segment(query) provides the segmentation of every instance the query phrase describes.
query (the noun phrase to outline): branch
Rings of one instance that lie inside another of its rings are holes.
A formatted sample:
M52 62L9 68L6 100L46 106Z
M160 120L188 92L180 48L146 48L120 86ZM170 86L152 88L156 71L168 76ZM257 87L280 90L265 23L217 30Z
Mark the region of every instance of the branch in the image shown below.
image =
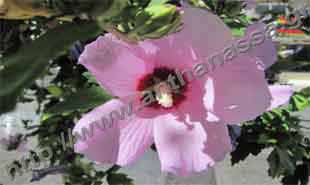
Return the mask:
M67 173L68 167L63 165L59 165L61 166L50 167L37 170L32 170L32 179L29 181L32 182L39 181L46 177L46 176L51 175L62 174Z

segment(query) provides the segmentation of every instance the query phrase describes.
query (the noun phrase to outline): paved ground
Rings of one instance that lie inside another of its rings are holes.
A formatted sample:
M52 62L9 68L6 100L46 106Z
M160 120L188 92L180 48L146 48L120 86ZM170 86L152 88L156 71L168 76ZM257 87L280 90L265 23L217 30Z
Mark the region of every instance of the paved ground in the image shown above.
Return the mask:
M271 180L267 175L266 171L267 167L266 160L267 152L265 152L257 158L251 158L241 164L234 167L231 167L229 163L229 157L224 161L218 164L215 170L210 170L209 172L197 177L185 178L178 178L160 173L160 168L158 159L156 153L150 151L140 160L132 166L122 170L135 179L135 184L140 185L148 185L171 184L184 184L188 185L192 184L199 185L270 185L281 185L276 181ZM3 165L15 159L15 156L7 153L1 152L1 165L0 163L1 170L0 179L4 185L30 185L29 180L31 176L30 173L26 173L21 177L17 177L15 181L10 181L5 172ZM57 176L51 176L37 183L32 183L32 185L62 185L61 177Z
M232 168L229 163L229 157L224 161L218 164L215 170L210 170L209 172L199 176L188 178L177 178L173 176L165 175L160 173L160 167L156 152L149 151L144 157L132 166L122 170L135 179L135 184L140 185L148 185L171 184L184 184L188 185L192 184L199 185L270 185L280 185L280 183L273 181L267 176L266 169L266 160L265 160L267 152L265 152L257 158L251 158L244 162ZM26 173L22 176L15 179L15 181L10 181L4 170L4 164L16 159L14 155L3 152L0 153L1 161L0 167L1 169L0 179L4 185L30 185L29 181L31 176L30 173ZM61 177L57 176L51 176L37 183L32 183L32 185L62 185Z

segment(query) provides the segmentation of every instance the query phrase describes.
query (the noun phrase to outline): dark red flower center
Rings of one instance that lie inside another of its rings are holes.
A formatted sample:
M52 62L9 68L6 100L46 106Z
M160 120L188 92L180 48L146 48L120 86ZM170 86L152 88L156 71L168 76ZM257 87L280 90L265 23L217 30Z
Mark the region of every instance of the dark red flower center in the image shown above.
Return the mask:
M137 91L141 92L148 91L152 92L153 96L156 100L149 104L148 103L148 107L159 108L163 107L164 108L170 108L178 106L186 97L185 95L186 89L186 83L182 85L180 78L174 70L166 67L159 67L154 69L152 73L147 74L140 78L137 84ZM146 97L141 96L141 102Z

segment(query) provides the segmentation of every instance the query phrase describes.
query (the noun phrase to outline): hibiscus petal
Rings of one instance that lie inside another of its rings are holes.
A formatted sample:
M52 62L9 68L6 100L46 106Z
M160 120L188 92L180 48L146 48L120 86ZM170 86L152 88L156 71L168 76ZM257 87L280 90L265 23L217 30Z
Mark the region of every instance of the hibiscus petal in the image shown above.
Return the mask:
M138 78L142 76L146 73L146 67L144 61L138 57L124 44L120 41L115 38L110 34L107 34L103 37L98 37L98 39L87 46L82 54L79 59L79 63L83 64L96 78L101 85L112 94L116 96L125 96L135 92Z
M177 69L181 70L189 68L195 59L196 55L192 52L191 43L189 42L185 43L183 38L177 38L175 34L173 35L160 39L151 41L147 41L149 42L156 46L157 46L158 49L155 56L155 60L154 61L147 64L149 69L150 68L165 67L173 69Z
M193 173L200 172L206 169L214 164L213 160L208 157L203 151L205 143L207 139L207 134L202 126L199 122L192 123L190 124L186 124L177 120L177 117L171 114L160 116L154 120L154 137L157 150L160 158L162 171L170 172L176 175L183 176L187 176Z
M183 25L182 29L178 32L165 37L161 39L145 41L152 45L157 47L156 57L155 64L151 63L147 65L160 66L165 66L175 68L182 70L187 69L193 65L195 61L204 59L209 56L225 48L228 42L233 39L230 29L215 15L206 10L204 10L197 8L183 8L182 21L183 19Z
M192 44L193 49L196 53L197 57L201 58L205 58L214 54L225 48L228 42L232 41L233 39L230 29L225 25L219 17L211 13L207 10L196 8L185 8L183 18L184 25L184 29L180 32L176 34L176 40L183 43L183 45ZM176 43L177 46L181 43Z
M152 42L152 40L148 41L144 41L140 42L136 45L132 45L126 44L129 49L138 57L142 59L148 63L154 62L156 54L159 52L160 48Z
M208 83L204 100L209 110L208 111L217 116L222 122L230 124L236 124L253 119L260 115L261 113L265 112L270 105L271 97L268 87L267 81L265 80L263 68L262 70L256 60L246 55L240 55L234 58L231 62L218 67L210 76L211 82ZM213 98L209 98L210 94L215 96Z
M132 115L125 112L121 113L123 111L127 110L128 106L123 104L120 100L112 100L101 106L100 106L84 116L78 123L74 129L74 133L78 132L81 136L84 128L90 131L89 137L85 140L80 139L75 145L75 151L84 154L89 158L100 163L115 163L123 166L131 163L145 152L148 147L154 142L152 137L153 131L153 125L151 120L147 119L139 119ZM113 112L113 122L110 122L111 118L111 112ZM118 114L123 116L115 116Z
M131 164L133 162L143 154L144 154L147 149L154 143L153 136L153 124L152 120L148 119L142 119L136 118L132 117L134 118L129 118L129 120L121 121L120 124L121 129L120 142L120 147L118 157L117 164L123 166Z
M227 153L231 152L232 150L231 140L229 134L228 130L227 125L220 123L215 123L217 124L211 123L206 123L203 125L208 135L207 137L207 141L205 145L204 152L208 155L215 161L220 161L224 159Z
M118 156L119 144L120 130L118 124L107 124L105 123L103 118L108 118L108 114L112 111L121 109L119 108L124 105L118 100L114 99L96 108L89 113L83 116L78 122L75 127L73 131L74 135L78 132L82 136L82 130L87 129L91 134L88 135L86 140L78 139L74 146L76 152L84 154L87 157L92 160L103 163L115 163ZM106 127L102 126L106 124Z
M293 89L293 87L288 85L271 85L273 86L269 86L270 91L272 96L272 101L271 106L267 109L270 110L271 110L280 106L288 103L290 99L294 92Z
M267 25L266 25L263 23L256 23L258 24L253 24L248 27L246 31L247 35L247 36L259 34L259 35L263 34L265 36L263 42L260 44L255 45L255 47L254 47L248 51L248 54L252 56L257 57L264 63L264 68L266 69L276 62L277 60L277 51L275 45L270 38L268 38L265 30Z
M184 92L185 97L184 101L179 104L177 108L178 115L178 119L186 120L184 119L189 116L190 121L197 122L203 122L207 119L207 114L203 99L205 92L205 90L203 84L206 81L198 79L187 84L187 89L185 93Z

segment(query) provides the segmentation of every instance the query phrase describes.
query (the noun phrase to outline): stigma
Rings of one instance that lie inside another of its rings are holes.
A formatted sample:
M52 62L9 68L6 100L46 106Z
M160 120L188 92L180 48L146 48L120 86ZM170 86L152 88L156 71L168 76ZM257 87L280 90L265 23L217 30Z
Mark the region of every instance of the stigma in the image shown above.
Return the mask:
M173 106L173 94L171 87L166 82L162 82L158 84L157 84L154 88L156 96L156 100L158 103L160 105L165 108L169 108Z

